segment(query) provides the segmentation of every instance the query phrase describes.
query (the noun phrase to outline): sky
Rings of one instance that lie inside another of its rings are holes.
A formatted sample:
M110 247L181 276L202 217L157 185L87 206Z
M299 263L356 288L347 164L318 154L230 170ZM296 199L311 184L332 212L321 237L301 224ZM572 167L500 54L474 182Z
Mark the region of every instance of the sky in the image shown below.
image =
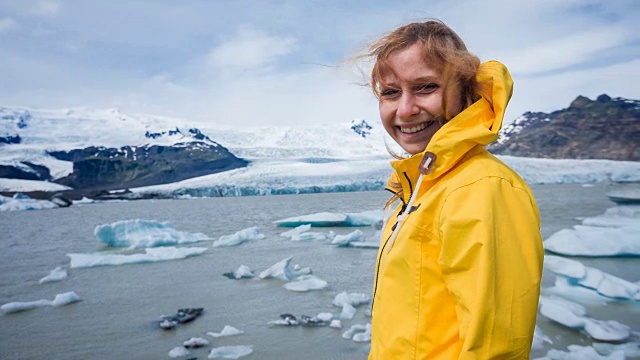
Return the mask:
M514 94L505 116L505 124L527 111L549 112L566 108L579 94L593 99L603 93L616 97L640 99L640 33L637 22L640 17L640 2L633 0L561 0L409 1L267 0L20 0L0 0L0 105L39 108L117 108L126 113L140 113L183 118L191 121L243 126L279 126L342 123L357 118L379 121L377 101L367 86L367 63L358 58L372 41L405 23L437 18L451 26L465 41L469 49L484 61L494 59L503 62L510 70L515 82Z

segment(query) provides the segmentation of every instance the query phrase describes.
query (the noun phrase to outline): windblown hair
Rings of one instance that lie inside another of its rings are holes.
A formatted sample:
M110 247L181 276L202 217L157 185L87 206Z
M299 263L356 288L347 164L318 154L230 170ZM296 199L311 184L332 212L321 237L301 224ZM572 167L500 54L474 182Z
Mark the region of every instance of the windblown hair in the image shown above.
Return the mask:
M392 71L389 61L390 55L397 51L405 49L417 43L421 44L423 58L425 62L440 72L444 80L442 85L443 89L442 104L444 123L448 122L452 117L447 103L447 99L454 96L459 96L463 105L463 109L471 105L478 97L477 93L479 92L476 76L480 62L479 58L468 51L462 39L450 28L439 20L429 20L425 22L406 24L370 44L368 55L376 60L371 73L370 83L373 93L379 98L381 89L385 86L384 75ZM401 189L400 184L391 184L397 187L397 194L389 201L385 207L398 200ZM391 155L397 158L401 157L390 151ZM460 94L452 94L455 90L460 90Z

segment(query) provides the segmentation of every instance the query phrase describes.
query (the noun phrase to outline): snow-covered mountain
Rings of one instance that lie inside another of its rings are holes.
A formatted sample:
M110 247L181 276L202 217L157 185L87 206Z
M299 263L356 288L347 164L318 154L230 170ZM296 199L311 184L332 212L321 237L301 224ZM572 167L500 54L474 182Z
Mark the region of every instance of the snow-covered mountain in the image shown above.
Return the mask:
M118 149L119 156L135 157L143 149L158 146L178 147L192 141L214 146L218 144L237 156L249 160L248 166L222 172L173 181L160 185L132 188L133 193L145 196L227 196L370 190L383 189L391 169L388 162L392 159L385 147L385 133L378 121L355 120L337 124L321 124L309 126L271 127L236 127L210 123L193 123L186 120L159 116L124 114L115 109L102 110L94 109L41 110L18 108L0 108L0 166L26 166L32 169L42 166L49 170L54 180L70 175L73 164L50 155L60 151L70 154L73 149L99 148ZM597 160L573 160L529 159L510 156L499 156L531 184L558 183L584 183L604 181L640 181L640 162ZM48 181L34 181L0 178L0 191L55 191L67 188Z

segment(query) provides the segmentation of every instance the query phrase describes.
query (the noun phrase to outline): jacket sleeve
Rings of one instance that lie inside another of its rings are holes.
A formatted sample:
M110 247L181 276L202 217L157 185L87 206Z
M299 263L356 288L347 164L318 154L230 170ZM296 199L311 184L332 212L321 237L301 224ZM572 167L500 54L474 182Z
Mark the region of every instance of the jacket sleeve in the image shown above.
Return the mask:
M446 199L440 213L439 224L442 247L439 260L446 285L455 302L460 329L459 334L462 345L460 359L529 359L537 313L543 258L543 251L537 207L528 188L515 186L507 180L497 177L487 177L453 191Z

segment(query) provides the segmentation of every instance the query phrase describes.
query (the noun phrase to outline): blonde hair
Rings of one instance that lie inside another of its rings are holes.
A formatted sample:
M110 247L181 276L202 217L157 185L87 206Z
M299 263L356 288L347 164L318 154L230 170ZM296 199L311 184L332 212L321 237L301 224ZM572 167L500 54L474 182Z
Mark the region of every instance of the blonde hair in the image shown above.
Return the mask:
M380 98L380 89L385 86L384 75L392 71L389 61L390 55L397 51L405 49L417 43L421 44L424 61L441 73L443 80L442 110L444 109L444 122L450 121L451 117L447 102L452 96L459 96L464 109L472 104L478 97L479 86L476 79L476 74L480 64L479 58L468 51L464 42L452 29L439 20L432 19L427 21L407 24L396 29L371 44L369 48L368 56L374 58L375 62L371 72L370 85L376 97ZM385 205L385 208L401 198L402 188L400 183L392 183L391 186L396 193ZM402 158L388 149L387 145L387 149L394 158ZM460 94L453 94L457 89Z

